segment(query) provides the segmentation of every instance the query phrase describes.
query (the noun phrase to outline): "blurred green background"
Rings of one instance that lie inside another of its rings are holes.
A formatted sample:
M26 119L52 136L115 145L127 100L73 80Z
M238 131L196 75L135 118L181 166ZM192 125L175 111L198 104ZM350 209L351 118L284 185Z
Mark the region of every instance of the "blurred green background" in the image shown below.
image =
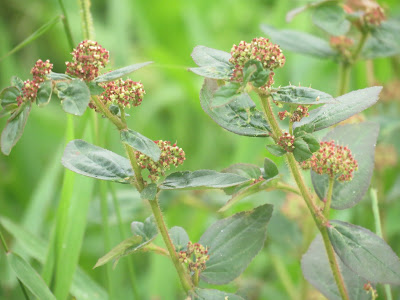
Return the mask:
M308 12L300 15L287 25L284 16L290 9L304 4L308 1L246 1L232 0L172 1L105 0L93 1L91 9L93 15L96 40L109 51L113 68L151 60L155 63L132 74L131 78L144 84L146 94L142 105L132 110L128 126L150 138L175 141L185 150L187 159L181 170L209 169L220 170L232 164L241 162L262 165L264 156L268 156L263 139L238 136L219 128L201 109L198 96L203 80L186 69L194 65L189 54L196 45L203 45L229 52L233 44L262 35L259 25L264 22L280 28L294 28L323 36L322 32L312 26ZM61 190L63 169L59 161L64 146L67 119L58 102L54 101L44 109L34 107L23 136L9 156L0 155L0 216L9 218L48 242L51 233ZM265 248L252 263L242 278L222 288L233 292L239 287L247 295L246 289L254 293L254 299L288 299L275 262L282 264L297 287L303 284L299 261L301 249L305 249L298 228L289 226L276 228L291 237L289 245L273 232ZM102 221L98 197L92 197L79 262L82 268L105 289L111 290L112 299L133 299L124 258L108 277L106 267L91 270L97 259L105 253ZM164 193L161 200L169 226L179 225L187 230L192 241L196 241L211 223L221 217L216 212L219 206L229 198L221 191L195 193ZM61 13L57 1L40 1L2 0L0 6L0 58L42 25ZM50 59L56 72L63 73L71 51L61 21L44 35L18 52L0 61L0 88L8 87L11 76L16 75L25 80L37 59ZM166 258L144 253L133 256L134 266L140 299L183 299L173 265ZM287 58L285 68L277 71L275 77L276 85L299 84L316 88L335 95L337 88L337 67L336 63L284 52ZM381 198L385 235L397 254L400 254L400 209L397 184L399 165L394 165L379 171L373 180ZM380 121L383 126L381 140L396 147L392 155L399 155L398 128L399 94L388 97L395 101L379 103L368 113L369 118ZM151 211L129 187L115 185L127 231L132 220L143 221ZM22 295L4 260L4 253L0 251L0 299L22 299ZM369 200L367 196L359 205L335 216L374 230ZM228 214L267 202L282 206L285 201L285 194L277 192L259 194L238 204ZM400 81L393 83L396 77L391 59L374 60L375 78L382 84L390 84L398 88ZM100 119L100 135L105 147L123 155L116 130ZM75 44L82 40L78 1L65 1ZM367 87L365 63L358 63L351 76L351 90ZM110 244L115 245L122 240L117 226L111 198L109 216ZM94 112L88 110L82 118L74 117L76 136L80 137L85 133L84 125ZM400 4L398 0L390 0L380 3L388 9L390 15L399 16ZM13 238L7 233L7 240L12 246ZM309 214L304 213L304 222L309 222ZM276 162L284 167L283 160L274 158ZM307 299L312 299L314 294L308 290ZM4 127L6 119L0 120L0 128ZM40 264L32 262L40 272Z

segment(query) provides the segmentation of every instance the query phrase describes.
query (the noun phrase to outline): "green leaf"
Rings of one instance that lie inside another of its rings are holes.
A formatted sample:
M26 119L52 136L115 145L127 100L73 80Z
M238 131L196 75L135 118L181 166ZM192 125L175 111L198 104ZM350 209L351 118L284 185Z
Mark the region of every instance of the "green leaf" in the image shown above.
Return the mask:
M88 87L90 91L90 94L93 95L99 95L104 92L105 89L97 84L97 83L92 81L88 83Z
M174 226L169 230L169 234L176 251L176 252L185 251L190 240L188 235L184 228L178 226Z
M268 145L266 145L266 148L269 152L275 156L279 157L285 155L287 153L283 148L278 145L272 144Z
M114 80L120 78L129 74L143 67L152 63L154 62L150 61L149 61L147 62L135 64L129 66L114 70L110 72L104 74L97 77L94 81L98 83L101 82L106 82Z
M342 299L333 276L321 235L318 235L313 241L307 251L303 256L301 262L301 266L303 274L306 279L310 283L326 297L331 300L340 300ZM372 298L363 288L364 284L368 283L368 281L358 275L345 265L337 255L335 255L347 290L352 300L368 300Z
M42 300L56 300L55 296L51 292L46 284L39 274L21 257L15 253L7 253L7 260L13 270L18 278L32 293L36 297Z
M72 80L73 78L66 74L62 73L56 73L51 71L49 75L49 78L54 81L68 80Z
M243 73L244 73L243 84L241 85L246 86L247 82L251 82L253 86L258 87L265 85L269 78L269 75L271 71L265 69L260 61L253 59L251 60L250 60L245 63Z
M241 97L241 93L238 93L238 89L240 88L240 83L232 83L230 82L218 88L215 92L212 99L211 104L211 109L218 107L224 106L230 103L236 99L237 97Z
M196 64L200 67L196 68L189 68L189 71L201 76L209 78L218 79L229 80L231 76L234 67L229 61L231 55L228 53L223 51L210 48L203 46L196 46L193 51L191 55Z
M52 92L52 82L53 81L49 80L42 83L39 88L38 91L36 99L36 104L40 107L46 106L50 101L51 100Z
M65 167L74 172L82 175L98 179L105 180L114 181L122 183L129 183L129 177L132 177L134 174L130 164L129 160L108 150L93 145L81 140L74 140L69 142L65 149L62 160L62 163Z
M130 129L122 130L120 134L121 141L126 144L146 155L156 162L160 159L161 151L157 144L153 141L142 135L141 134Z
M268 36L274 41L272 42L279 44L282 49L321 58L333 58L338 54L334 51L333 51L328 42L317 37L303 32L291 30L282 30L276 29L272 26L266 25L261 25L261 30Z
M344 209L352 207L358 203L362 199L369 187L374 167L374 158L375 146L379 131L379 125L371 122L365 122L357 124L349 124L337 127L324 137L322 141L329 141L334 140L336 144L348 147L351 151L353 156L358 162L358 171L354 171L354 176L352 180L348 182L335 182L333 187L332 202L331 206L335 209ZM327 175L321 175L311 172L312 183L316 192L320 199L324 199L327 191L328 183L329 179Z
M328 94L311 88L294 86L290 85L292 86L281 87L276 91L270 94L274 101L287 103L290 104L296 104L303 105L316 104L335 103L336 101L332 96Z
M265 158L264 161L264 167L263 178L267 180L276 177L279 173L278 169L276 165L273 161L268 158Z
M333 220L328 227L328 234L335 251L345 265L367 280L374 283L386 283L400 285L400 261L398 257L384 240L375 234L365 228L337 220Z
M143 242L149 243L157 236L158 232L157 224L155 222L154 216L147 217L144 223L135 221L131 223L131 230L134 235L138 235L142 237L143 238Z
M23 133L31 108L31 102L22 105L21 112L15 117L11 116L2 132L1 137L1 150L5 155L9 155L12 149L21 137Z
M2 107L4 108L9 105L12 104L16 104L17 102L17 97L21 95L21 91L16 86L13 86L5 88L0 92L0 102Z
M20 78L16 76L12 76L11 79L11 85L14 86L15 86L21 91L24 85L24 83Z
M300 7L295 8L289 11L286 15L286 22L291 22L295 16L296 16L302 12L305 11L310 8L315 7L319 7L317 6L322 5L327 2L337 1L335 0L320 0L318 1L312 2Z
M294 122L294 128L306 125L313 125L315 126L314 130L317 131L338 123L366 109L376 103L379 97L382 87L376 86L359 90L353 91L337 98L336 97L337 103L331 104L326 104L319 108L312 110L309 117L303 119L299 122Z
M184 189L189 190L196 189L202 189L224 188L237 185L249 181L249 179L235 174L227 173L221 173L211 170L199 170L192 172L189 171L179 172L173 173L166 177L163 183L158 187L165 190L170 189Z
M314 24L331 35L335 36L339 36L344 35L349 31L351 24L346 18L346 14L343 8L337 3L325 3L327 4L317 6L313 11L312 20Z
M243 298L237 295L217 290L196 288L194 292L191 293L190 299L193 300L244 300Z
M142 191L140 195L143 200L155 200L157 193L157 185L154 183L150 183L152 184L147 185Z
M400 32L400 22L397 20L386 20L379 26L372 28L371 31L370 36L365 45L362 51L362 56L367 59L372 59L380 57L387 57L396 55L400 54L400 42L399 38Z
M251 211L241 212L225 219L220 220L209 227L199 240L200 244L208 248L209 259L206 263L206 268L201 274L201 279L212 284L224 284L228 283L240 275L245 269L251 261L262 248L266 238L266 231L267 225L272 213L272 205L266 204L256 208Z
M86 110L90 101L90 93L89 89L86 84L82 81L77 79L78 80L74 80L67 82L63 82L57 83L58 95L62 102L62 106L64 111L71 114L81 116Z
M242 93L231 102L219 107L211 107L213 96L218 87L217 80L205 79L203 86L200 92L200 102L203 109L216 123L225 129L239 135L259 137L264 137L269 136L270 129L268 124L264 118L263 114L257 110L255 104L247 93Z
M295 158L298 162L301 162L311 157L313 153L319 150L320 146L319 142L318 141L312 134L305 133L300 136L302 137L297 137L294 142L294 149L293 154Z
M258 179L262 174L261 175L261 170L257 165L241 163L237 163L230 166L222 170L221 172L226 173L231 173L236 174L242 177L245 177L249 179Z

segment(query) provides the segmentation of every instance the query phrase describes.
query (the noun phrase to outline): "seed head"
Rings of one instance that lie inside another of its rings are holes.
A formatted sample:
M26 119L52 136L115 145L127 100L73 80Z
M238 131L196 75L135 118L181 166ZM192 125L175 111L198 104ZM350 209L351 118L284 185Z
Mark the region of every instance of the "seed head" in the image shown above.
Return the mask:
M46 60L44 63L40 58L35 64L35 66L31 69L31 73L33 76L34 81L35 81L38 83L40 83L46 80L51 71L53 67L53 63L52 65L49 60Z

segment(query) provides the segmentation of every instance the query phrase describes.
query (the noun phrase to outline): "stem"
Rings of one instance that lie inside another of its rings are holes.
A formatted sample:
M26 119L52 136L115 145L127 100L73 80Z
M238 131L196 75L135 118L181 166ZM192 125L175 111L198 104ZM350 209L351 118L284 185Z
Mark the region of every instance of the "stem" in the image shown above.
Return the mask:
M75 44L74 43L71 30L70 27L66 10L62 1L63 0L58 0L61 10L63 14L61 18L63 23L64 29L70 48L73 49Z
M195 286L198 286L199 282L199 278L200 272L199 270L196 270L192 277L193 282Z
M136 159L135 154L132 147L126 144L124 144L125 149L128 155L132 168L134 172L136 181L135 182L137 186L139 192L141 192L143 190L144 186L144 182L143 178L141 174L141 170L137 163Z
M339 96L344 94L348 91L350 73L352 65L348 62L341 62L339 68L339 85L338 94Z
M377 235L383 239L383 236L381 222L379 208L377 194L377 190L371 187L370 191L370 195L372 204L372 208L375 224L375 230ZM393 299L390 285L388 284L384 284L384 290L386 295L386 299L388 300L392 300Z
M1 231L0 232L0 238L6 254L10 252L4 237Z
M364 48L365 42L366 42L369 35L369 32L367 31L363 31L361 35L361 37L358 44L356 49L353 54L352 59L352 64L356 63L361 53L363 46Z
M122 130L127 130L127 126L124 122L123 123L119 117L115 115L111 113L111 112L106 106L103 102L98 99L98 96L92 96L91 98L96 105L107 118L121 131Z
M285 191L295 193L293 194L301 195L301 193L298 188L292 186L282 182L278 182L274 187L276 189Z
M186 271L183 266L179 261L175 248L171 240L165 223L162 214L158 201L157 196L156 199L148 201L150 205L155 218L156 223L165 243L171 258L174 264L179 276L181 283L183 287L186 292L190 291L194 287L191 279L189 275Z
M329 178L328 189L327 195L326 197L326 201L323 213L324 213L324 215L328 220L329 216L330 210L331 205L332 195L334 183L334 178Z
M87 39L92 40L94 39L94 35L93 20L90 11L91 1L89 0L79 0L79 4L81 12L81 18L83 35L83 39Z
M274 139L277 140L282 134L281 130L275 118L270 104L271 98L272 97L264 95L260 93L259 92L259 96L261 100L261 105L262 103L264 113L268 122L271 127Z
M170 256L168 251L167 250L152 243L151 243L147 245L142 249L143 252L150 251L154 252L160 255L168 257Z

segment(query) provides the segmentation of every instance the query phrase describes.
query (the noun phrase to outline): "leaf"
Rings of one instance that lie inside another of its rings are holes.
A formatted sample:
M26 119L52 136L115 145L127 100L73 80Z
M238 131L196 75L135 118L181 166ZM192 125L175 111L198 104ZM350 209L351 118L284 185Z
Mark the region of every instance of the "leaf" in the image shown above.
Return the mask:
M241 163L237 163L230 166L222 170L221 172L226 173L231 173L236 174L242 177L245 177L249 179L258 179L262 174L261 175L261 170L257 165Z
M1 137L1 150L5 155L9 155L12 149L21 137L23 133L31 108L31 102L22 105L21 112L15 117L11 116L2 132Z
M52 92L52 81L50 80L46 81L44 81L39 87L36 99L36 104L40 107L46 106L50 101L51 100Z
M153 141L142 135L141 134L130 129L122 130L120 134L121 141L126 144L130 146L136 150L150 157L153 161L157 162L160 159L161 151L157 144Z
M208 248L209 259L206 263L206 268L201 274L201 279L212 284L224 284L228 283L240 275L263 246L266 238L266 231L267 225L272 213L272 205L266 204L256 208L251 211L241 212L225 219L220 220L209 227L199 240L200 244Z
M142 191L140 195L143 200L155 200L157 192L157 185L154 183L150 183L152 184L147 185Z
M224 188L237 185L249 181L249 179L235 174L227 173L221 173L211 170L199 170L192 172L191 171L177 172L173 173L166 177L163 183L158 187L165 190L172 189L184 189L188 190L196 189L194 190L201 189Z
M346 18L346 14L343 8L337 3L331 3L327 2L329 3L315 7L312 16L312 20L314 24L331 35L335 36L339 36L344 35L349 31L351 24Z
M400 285L400 262L397 256L386 242L381 238L367 229L341 221L333 220L328 227L328 234L335 251L345 265L367 280L374 283L386 283Z
M11 79L11 85L16 87L21 91L24 85L24 83L20 78L16 76L12 76Z
M276 91L270 94L274 101L287 103L290 104L295 104L304 105L315 104L336 103L336 100L330 95L321 91L306 87L299 87L290 85L292 86L281 87Z
M218 88L215 92L212 99L211 104L211 109L222 106L226 105L235 100L236 97L241 97L240 91L238 94L238 89L240 88L240 84L238 83L232 83L230 82Z
M331 300L340 300L342 299L333 276L324 245L321 235L318 235L313 241L307 251L303 256L301 262L301 266L304 277L317 289L326 297ZM351 297L352 300L368 300L372 298L363 288L364 284L369 282L355 273L345 265L337 255L335 255L348 293Z
M62 106L64 111L71 114L81 116L86 110L90 101L90 92L86 84L82 81L77 79L78 80L72 80L68 82L63 82L57 83L56 88L57 86L58 92L58 96L61 100Z
M90 94L93 95L99 95L104 92L105 89L97 84L97 83L92 81L88 83L88 87L90 91Z
M247 93L242 93L231 102L219 107L211 107L213 96L218 87L216 80L209 79L205 79L203 86L200 92L200 102L203 109L216 123L225 129L239 135L259 137L264 137L269 136L270 129L268 124L264 118L263 114L257 110L255 104Z
M196 288L194 292L192 292L190 299L193 300L244 300L243 298L238 295L233 294L217 290L209 289Z
M74 172L82 175L98 179L105 180L114 181L122 183L129 183L129 177L132 177L134 174L130 164L129 160L117 154L105 149L93 145L81 140L74 140L69 142L65 149L62 160L62 163L65 167Z
M278 169L276 165L273 161L268 158L265 158L264 161L264 169L263 178L267 180L276 177L279 173Z
M316 7L330 1L337 1L335 0L320 0L318 1L312 2L300 7L298 7L289 11L286 15L286 22L291 22L295 16L296 16L302 12L312 7Z
M231 55L228 53L223 51L210 48L203 46L196 46L193 51L191 55L196 64L200 67L196 68L189 68L189 71L201 76L209 78L218 79L229 80L231 76L234 67L229 61Z
M379 125L371 122L366 122L358 124L349 124L337 127L324 137L322 141L329 141L334 140L337 145L348 146L353 156L358 161L358 171L355 171L352 180L348 182L341 182L335 181L333 189L332 202L331 206L335 209L344 209L352 207L358 203L364 196L370 184L374 166L374 158L375 146L379 131ZM319 175L311 171L312 182L316 192L320 199L324 199L326 194L329 180L328 176Z
M319 150L320 146L320 145L317 139L312 135L308 133L305 133L295 139L294 144L294 149L293 154L295 158L298 162L301 162L311 157L313 153Z
M276 29L272 26L266 25L261 25L261 30L283 49L299 53L321 58L333 58L338 54L334 51L333 51L328 42L317 37L303 32L291 30L282 30Z
M156 225L155 221L154 216L147 217L144 223L135 221L131 223L131 230L134 235L138 235L142 237L143 238L143 242L149 243L155 238L158 233L157 225Z
M310 111L310 117L304 118L299 122L294 122L294 128L306 125L315 125L314 131L317 131L338 123L366 109L376 103L382 88L377 86L354 91L353 91L337 98L336 97L337 103L324 105L321 107Z
M21 93L17 86L12 86L10 87L4 88L0 93L0 103L3 108L11 104L16 104L17 102L17 97L20 96Z
M152 63L154 62L150 61L149 61L147 62L135 64L118 69L112 71L99 76L98 77L94 79L94 82L100 83L101 82L106 82L114 80L120 78L129 74L143 67Z
M266 145L266 149L273 155L278 157L282 156L287 153L283 148L278 145L270 144L271 145Z
M400 34L400 22L397 20L389 20L382 22L382 24L371 29L371 33L369 38L366 43L362 51L362 56L366 59L371 59L381 57L385 57L392 56L400 54L400 42L398 38Z
M68 80L72 80L73 78L66 74L62 73L56 73L51 71L49 75L49 78L54 81Z
M254 87L258 87L258 88L266 84L269 79L270 70L265 69L260 61L253 59L251 59L245 63L243 72L244 76L242 85L244 86L248 83L246 82L251 82Z
M190 240L188 235L184 228L178 226L174 226L169 230L169 234L176 251L176 252L185 251Z
M7 253L7 260L13 270L18 278L24 285L26 287L31 291L34 296L42 300L56 300L55 296L51 292L47 285L38 273L21 257L15 253Z

